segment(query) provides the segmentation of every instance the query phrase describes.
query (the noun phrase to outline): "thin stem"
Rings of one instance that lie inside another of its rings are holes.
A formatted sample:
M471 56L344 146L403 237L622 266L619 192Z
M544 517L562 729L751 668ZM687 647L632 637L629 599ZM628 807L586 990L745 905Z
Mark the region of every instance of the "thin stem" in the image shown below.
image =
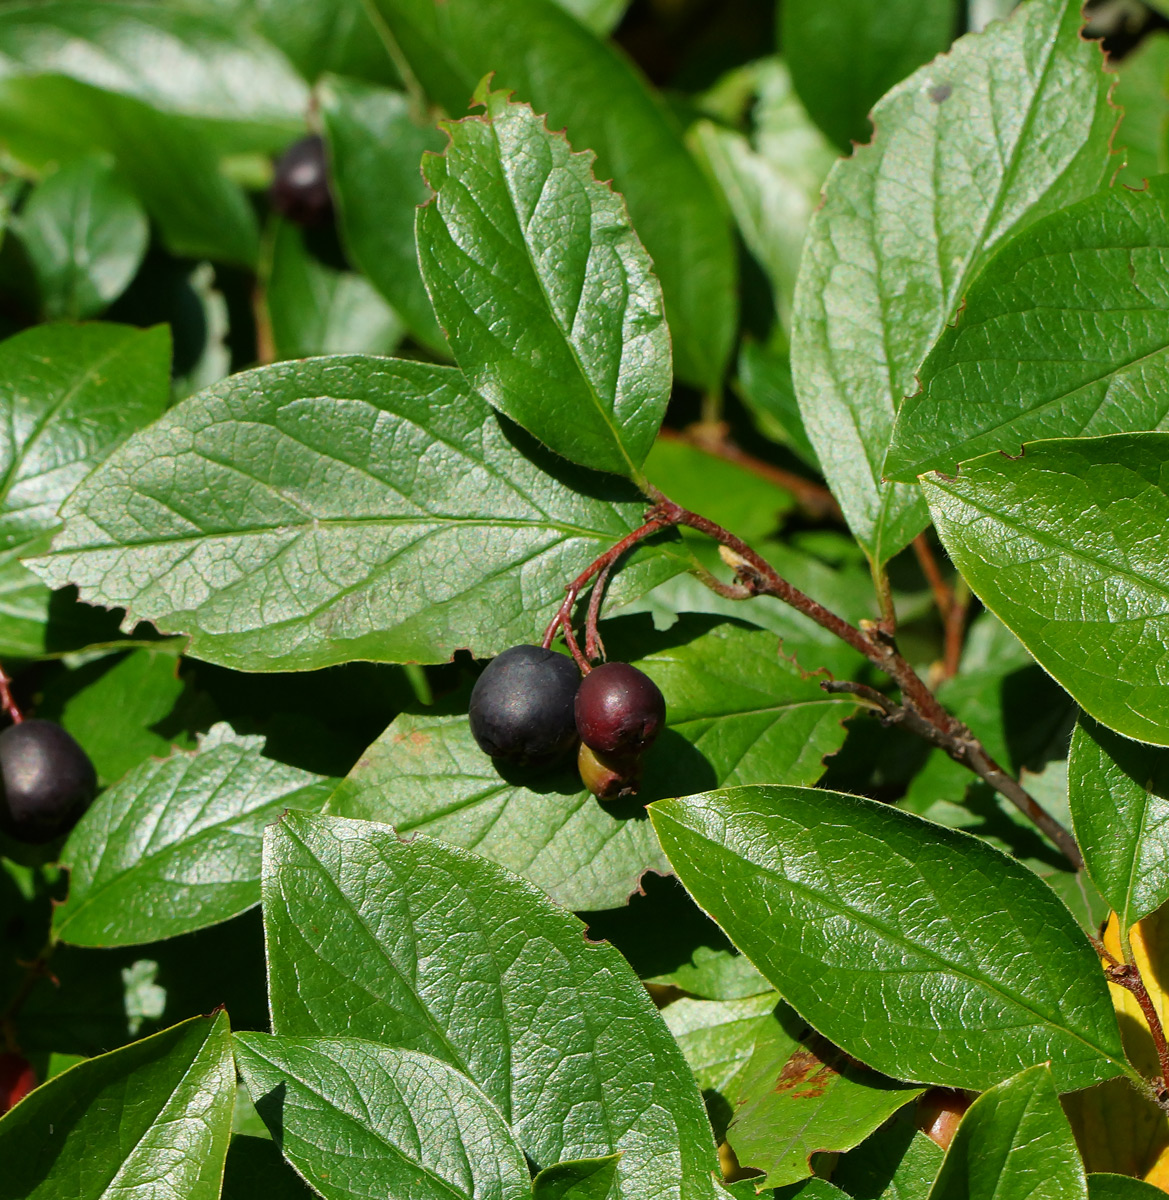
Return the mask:
M970 591L964 580L960 579L954 593L954 600L945 623L945 643L943 663L943 678L951 678L956 675L959 669L963 649L970 598Z
M940 679L945 680L954 677L958 672L963 644L969 600L969 591L962 580L954 590L943 576L926 535L921 533L912 543L919 564L933 594L944 629L944 651Z
M25 719L12 694L11 687L11 679L0 666L0 707L10 718L14 724L19 724Z
M891 637L896 631L897 622L891 583L886 570L875 561L871 561L871 572L879 604L880 614L880 625L883 633Z
M1158 1056L1160 1071L1159 1079L1152 1081L1160 1105L1164 1110L1169 1102L1169 1047L1162 1022L1135 961L1127 953L1125 963L1105 967L1105 972L1109 980L1132 994L1143 1014Z
M728 437L728 426L723 422L708 423L702 422L680 431L663 428L658 436L665 440L679 442L691 445L704 452L734 464L790 493L808 516L818 519L843 520L839 505L829 490L820 484L767 462L744 451Z
M48 964L56 945L55 939L51 938L47 944L31 962L24 964L25 972L8 1005L0 1014L0 1035L8 1052L17 1054L21 1053L16 1034L16 1021L26 1001L39 980L47 976L52 978L48 969Z
M977 774L1014 804L1059 848L1077 871L1083 867L1082 857L1073 837L1057 820L1048 813L1008 774L999 767L965 726L958 723L956 729L945 731L911 708L897 703L873 688L849 681L823 681L820 687L832 694L851 694L871 708L880 709L885 724L899 724L944 751L954 760Z
M586 621L586 635L585 652L588 659L602 658L606 657L604 645L598 629L598 622L602 600L614 563L610 561L599 573L591 591Z

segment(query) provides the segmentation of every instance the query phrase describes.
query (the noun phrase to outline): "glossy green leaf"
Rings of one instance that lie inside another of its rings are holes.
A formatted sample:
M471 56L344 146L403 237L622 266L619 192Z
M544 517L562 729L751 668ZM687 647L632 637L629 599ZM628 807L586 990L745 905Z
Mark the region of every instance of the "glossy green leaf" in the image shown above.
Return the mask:
M400 715L367 751L327 804L331 813L391 823L400 833L419 831L476 852L531 880L567 908L596 909L623 905L646 869L669 870L642 807L647 801L729 782L755 783L777 779L812 784L822 773L822 759L844 741L841 720L853 710L847 698L828 696L791 661L777 654L773 634L695 617L664 635L651 635L639 621L608 637L611 654L634 662L656 681L668 699L667 730L646 756L644 778L637 800L602 804L583 788L574 765L543 771L501 771L475 744L465 716Z
M329 354L360 353L388 355L396 349L404 333L403 323L365 276L328 265L313 254L301 229L282 221L275 232L265 298L277 359L297 359Z
M1144 181L1169 170L1169 34L1162 29L1153 29L1117 66L1118 78L1112 101L1124 109L1124 116L1115 142L1124 149L1126 165L1118 180L1137 189L1144 187Z
M741 1165L762 1169L766 1176L758 1183L776 1188L798 1182L812 1174L812 1156L818 1152L838 1152L854 1148L900 1108L914 1100L924 1089L908 1087L849 1061L839 1050L813 1033L787 1005L778 1006L774 1018L762 1024L750 1058L735 1085L735 1114L725 1135Z
M531 1195L530 1176L522 1153L498 1109L467 1078L445 1063L428 1056L357 1039L289 1038L257 1033L235 1034L236 1062L257 1108L286 1157L325 1200L345 1200L375 1196L408 1196L413 1200L524 1200Z
M224 149L275 149L298 134L308 102L307 90L282 55L263 40L243 30L202 15L166 6L108 2L94 4L76 0L52 0L38 5L19 4L0 7L0 80L27 75L61 75L114 94L130 97L160 111L183 116L214 131Z
M1157 1200L1164 1195L1164 1190L1132 1177L1106 1173L1088 1174L1087 1181L1087 1192L1088 1200Z
M305 669L360 658L382 661L444 661L462 646L484 656L533 637L554 611L568 582L596 556L640 524L644 508L631 487L560 463L496 417L452 369L389 359L337 357L263 368L232 377L183 402L113 455L70 499L51 556L35 560L34 569L55 586L74 581L85 600L128 609L127 626L146 618L165 631L190 634L192 655L247 670ZM616 578L618 604L687 565L660 543L635 555Z
M328 780L262 757L263 738L234 735L227 724L217 725L203 738L199 749L145 762L97 799L69 837L61 859L71 867L68 899L54 909L54 931L59 938L82 946L121 946L171 937L225 921L259 902L263 828L287 809L319 809L329 791Z
M6 148L13 157L35 169L44 169L56 161L101 151L113 157L120 175L150 212L168 249L177 255L253 265L259 244L256 216L243 190L220 172L217 150L204 129L181 116L160 111L133 97L115 94L60 75L4 76L0 69L0 122L4 129Z
M417 216L418 253L424 279L440 323L470 384L496 407L564 457L589 467L640 478L640 469L660 426L672 385L670 342L661 291L649 258L632 227L623 199L593 176L591 155L574 153L563 135L552 133L529 105L510 102L507 93L480 88L474 99L486 114L446 124L450 142L443 154L426 156L423 172L435 195Z
M710 184L686 149L672 120L625 57L601 42L552 0L372 0L427 92L454 116L462 116L480 79L494 71L496 87L515 89L517 100L529 102L537 113L546 114L549 129L566 129L568 141L579 150L591 149L597 156L595 172L626 199L635 230L651 256L665 296L676 369L684 379L712 390L720 385L736 326L735 265L730 229Z
M1169 751L1126 739L1084 716L1074 732L1069 760L1069 797L1076 838L1083 853L1087 869L1126 933L1135 922L1159 908L1169 896Z
M925 1200L943 1161L944 1151L916 1127L916 1108L906 1108L854 1150L842 1155L833 1170L834 1181L854 1200Z
M279 1150L266 1134L262 1136L241 1135L238 1128L233 1134L227 1157L223 1183L222 1200L256 1200L259 1196L266 1200L309 1200L312 1194L306 1185L284 1159ZM237 1098L237 1106L243 1099Z
M1125 735L1156 744L1169 744L1169 699L1164 684L1169 606L1169 562L1163 548L1169 504L1165 464L1169 456L1169 433L1150 433L1030 443L1016 460L995 453L965 464L956 479L933 474L922 481L936 526L950 556L981 601L1003 621L1042 665L1092 717Z
M1169 290L1160 286L1169 265L1169 177L1153 179L1142 192L1121 188L1089 198L1032 226L996 256L972 285L955 327L947 328L921 369L921 391L902 404L885 469L890 478L909 480L930 469L955 474L959 462L995 450L1017 456L1022 442L1043 438L1139 431L1169 426Z
M449 354L420 275L415 238L415 209L431 196L419 170L423 153L442 149L444 138L435 126L419 122L404 94L343 79L330 77L321 84L319 95L341 232L351 259L408 324L412 334L428 348L445 356Z
M65 324L36 326L0 344L0 548L14 548L55 527L58 507L82 479L127 435L164 412L169 396L170 341L165 326L146 331L105 323L78 326Z
M228 1020L223 1013L211 1018L197 1017L116 1051L82 1062L50 1080L0 1120L0 1199L11 1200L105 1200L112 1195L152 1197L169 1193L190 1200L218 1200L230 1134L236 1079Z
M1008 21L958 40L952 51L896 86L873 110L878 135L829 174L823 207L814 215L797 287L792 352L796 391L809 435L854 533L875 561L885 562L926 525L926 512L917 489L882 482L882 471L895 416L903 397L917 390L915 373L955 312L973 277L998 246L1037 218L1094 192L1108 172L1115 112L1107 103L1108 84L1097 47L1080 39L1080 5L1063 0L1029 0Z
M628 1199L708 1197L715 1154L705 1113L685 1061L626 961L610 945L585 941L582 924L531 886L490 862L421 836L403 843L392 830L369 823L291 813L271 829L266 843L264 897L273 1029L283 1035L357 1036L437 1056L468 1075L497 1105L536 1166L624 1151L618 1170L619 1195Z
M153 729L170 714L185 687L178 676L180 656L172 643L159 649L136 648L63 703L58 721L81 743L95 766L101 784L110 784L150 756L165 756L171 751L171 741Z
M138 200L104 160L89 156L66 163L35 188L21 212L19 224L20 237L36 271L43 310L47 317L83 318L100 313L121 294L138 269L146 249L149 231L147 218Z
M743 787L654 804L649 811L668 858L691 894L815 1029L868 1066L898 1079L980 1089L1023 1066L1049 1061L1061 1089L1081 1087L1126 1071L1115 1015L1092 948L1063 905L1031 871L974 838L942 828L890 806L825 790L784 787Z
M1086 1200L1087 1182L1071 1128L1062 1110L1049 1068L1040 1064L992 1088L979 1097L963 1117L928 1200Z
M778 1001L777 993L770 991L756 996L726 1001L679 999L669 1004L662 1012L663 1019L681 1048L710 1107L710 1091L725 1095L729 1107L735 1103L740 1093L734 1084L751 1059L758 1038L764 1026L774 1021L773 1014Z
M799 96L811 116L837 145L847 151L851 142L866 143L871 135L868 113L887 90L949 46L958 25L959 3L955 0L898 0L878 6L863 0L845 0L826 5L816 0L786 0L780 11L780 42Z
M561 1163L544 1169L532 1181L532 1200L616 1200L620 1195L617 1184L617 1171L620 1155Z

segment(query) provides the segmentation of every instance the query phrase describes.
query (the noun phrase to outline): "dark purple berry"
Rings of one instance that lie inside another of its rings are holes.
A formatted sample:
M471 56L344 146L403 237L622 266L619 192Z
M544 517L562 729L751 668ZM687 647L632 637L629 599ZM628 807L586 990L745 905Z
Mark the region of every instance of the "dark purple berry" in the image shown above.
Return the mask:
M626 756L642 754L652 743L665 724L665 702L662 693L649 677L627 663L607 662L593 669L581 682L575 701L576 725L581 738L591 748L604 754Z
M491 756L521 765L550 761L570 751L576 740L574 701L581 677L571 659L534 645L518 645L503 652L490 662L475 684L469 704L470 729L480 747Z
M0 732L0 780L4 788L0 800L0 827L17 840L28 843L42 843L51 841L72 829L93 798L97 782L94 768L85 752L63 728L49 720L29 719Z
M277 161L274 179L270 189L270 202L276 211L296 224L307 227L322 226L332 219L333 203L328 181L328 167L324 140L318 135L310 135L292 144Z

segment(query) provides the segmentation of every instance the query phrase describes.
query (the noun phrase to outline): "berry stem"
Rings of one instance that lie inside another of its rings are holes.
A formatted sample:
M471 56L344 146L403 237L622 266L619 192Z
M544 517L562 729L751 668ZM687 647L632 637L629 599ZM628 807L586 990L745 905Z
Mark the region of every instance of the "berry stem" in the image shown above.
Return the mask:
M1083 860L1073 836L994 760L970 729L946 710L900 652L885 622L864 622L857 628L792 585L742 540L709 519L681 507L651 487L652 506L646 514L646 522L597 558L566 589L566 597L546 631L543 644L547 649L559 628L564 630L566 640L583 673L589 672L571 631L571 612L581 591L597 574L608 573L619 557L637 543L668 527L685 525L707 535L724 547L720 554L736 574L736 585L721 584L703 570L698 577L719 594L736 600L770 594L791 606L848 644L891 677L901 693L901 705L862 685L830 682L829 690L848 691L870 707L880 709L887 720L898 722L940 748L999 792L1051 839L1077 871L1083 868ZM588 607L593 628L599 615L601 599L595 596Z
M0 707L11 719L14 724L20 724L25 719L12 694L11 687L11 679L0 665Z

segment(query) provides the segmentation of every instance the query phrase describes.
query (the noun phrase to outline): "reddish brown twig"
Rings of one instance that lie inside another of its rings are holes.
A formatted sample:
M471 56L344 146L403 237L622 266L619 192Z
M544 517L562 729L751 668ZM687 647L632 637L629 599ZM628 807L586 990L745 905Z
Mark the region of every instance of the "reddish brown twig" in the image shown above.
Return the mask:
M11 679L0 666L0 707L16 725L22 722L24 718L22 713L15 701L11 689Z
M605 658L605 648L598 629L598 623L602 600L614 563L610 562L599 572L591 590L586 620L586 633L585 652L590 661L598 657Z
M841 510L833 494L823 485L771 464L744 451L728 437L728 427L725 422L698 422L681 431L663 428L658 435L665 440L683 442L713 456L736 465L790 493L808 516L818 519L844 520Z
M1157 1055L1161 1074L1159 1078L1152 1081L1156 1101L1162 1109L1169 1111L1169 1047L1162 1022L1136 963L1130 960L1118 964L1109 953L1112 963L1105 966L1105 973L1110 982L1125 989L1134 997L1146 1021Z

